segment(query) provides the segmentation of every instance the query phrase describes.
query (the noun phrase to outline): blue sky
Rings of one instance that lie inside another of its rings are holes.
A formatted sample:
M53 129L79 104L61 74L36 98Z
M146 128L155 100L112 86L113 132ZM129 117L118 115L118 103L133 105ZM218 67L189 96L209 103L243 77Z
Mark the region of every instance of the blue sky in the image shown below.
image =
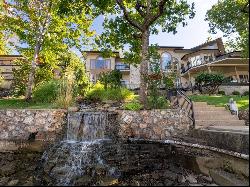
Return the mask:
M195 4L195 8L196 14L194 18L190 20L188 20L188 25L185 27L180 26L177 30L177 34L173 35L172 33L164 33L160 32L158 35L154 35L150 36L150 44L154 44L158 43L158 45L169 46L182 46L186 48L191 48L201 44L205 42L209 36L213 39L224 36L223 35L223 33L219 32L216 34L210 34L208 33L209 27L208 22L204 21L206 12L215 4L219 1L217 0L188 0L189 3L194 2ZM103 19L102 17L98 17L94 22L92 29L97 31L95 32L100 33L102 32L102 23Z

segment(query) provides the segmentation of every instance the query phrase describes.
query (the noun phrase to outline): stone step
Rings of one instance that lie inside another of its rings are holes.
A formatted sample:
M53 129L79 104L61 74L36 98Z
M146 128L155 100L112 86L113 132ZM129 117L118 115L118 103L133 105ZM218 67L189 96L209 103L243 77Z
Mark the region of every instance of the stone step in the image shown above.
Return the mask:
M229 120L227 121L235 120L239 120L239 119L236 115L226 114L211 115L199 114L195 113L194 118L195 116L195 120Z
M243 120L195 120L195 124L197 128L203 127L214 126L245 126L245 121Z
M215 111L211 110L207 111L194 110L195 117L196 116L202 116L207 115L211 116L222 115L227 115L232 116L231 112L227 110L221 110Z
M212 130L226 132L241 133L249 134L249 126L211 126L206 128L209 130Z
M210 106L204 107L194 107L194 111L225 111L229 111L225 109L227 108L223 107L215 107L208 105Z
M204 107L208 106L206 102L193 102L194 107L197 107L202 106L200 107L204 106L206 106Z

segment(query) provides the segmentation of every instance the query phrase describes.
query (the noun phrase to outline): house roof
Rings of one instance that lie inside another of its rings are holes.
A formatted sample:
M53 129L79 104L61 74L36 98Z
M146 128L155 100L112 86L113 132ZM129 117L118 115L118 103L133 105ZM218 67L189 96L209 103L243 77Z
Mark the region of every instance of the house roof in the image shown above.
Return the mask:
M158 48L170 48L179 49L183 49L185 47L179 46L158 46Z

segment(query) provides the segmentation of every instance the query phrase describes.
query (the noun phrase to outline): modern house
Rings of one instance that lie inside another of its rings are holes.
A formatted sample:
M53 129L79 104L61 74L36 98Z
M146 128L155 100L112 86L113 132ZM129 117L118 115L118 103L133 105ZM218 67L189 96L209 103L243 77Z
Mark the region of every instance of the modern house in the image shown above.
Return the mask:
M242 59L240 51L236 51L229 53L225 53L224 45L221 38L210 41L190 49L184 49L184 47L170 46L158 46L158 52L161 56L160 63L161 71L167 74L173 72L177 74L176 84L185 88L191 88L194 84L195 78L199 73L204 71L209 72L219 72L225 75L225 77L229 78L234 85L242 85L243 82L246 85L242 92L248 87L249 81L249 59L243 58ZM90 77L90 81L95 82L98 80L100 73L109 71L115 69L119 69L122 73L122 83L130 89L139 88L140 80L139 68L128 64L124 64L123 61L118 52L114 52L114 57L106 58L102 58L100 51L86 51L87 54L86 59L86 70Z
M228 94L235 90L242 92L249 90L249 59L243 58L242 59L240 51L235 51L230 53L226 53L222 39L218 38L190 49L184 49L184 47L174 46L158 46L158 52L161 56L160 65L162 72L166 74L171 73L175 73L177 76L176 81L176 85L189 89L194 85L195 78L199 73L204 71L209 72L219 72L223 74L231 80L231 83L220 87L223 90ZM122 84L130 89L140 88L140 77L139 68L129 64L125 64L122 57L120 56L119 52L113 52L112 57L106 58L102 57L100 51L86 51L86 70L89 75L91 82L95 82L98 80L101 73L117 69L121 71L122 75ZM14 60L22 57L18 55L0 55L0 67L1 73L5 80L0 86L0 87L9 88L13 79L12 70L15 66L13 63Z

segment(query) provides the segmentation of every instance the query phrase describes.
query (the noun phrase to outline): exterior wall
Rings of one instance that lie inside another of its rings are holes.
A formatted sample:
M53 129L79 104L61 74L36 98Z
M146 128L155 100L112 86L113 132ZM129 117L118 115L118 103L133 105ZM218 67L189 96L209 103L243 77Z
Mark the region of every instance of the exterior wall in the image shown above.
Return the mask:
M223 85L219 87L219 90L224 91L225 91L225 94L228 95L232 95L233 90L234 91L237 91L241 93L239 94L242 94L247 91L249 91L249 86L225 86Z
M40 110L18 109L8 109L4 110L0 110L0 140L28 140L32 133L36 133L36 139L48 140L55 139L56 135L61 134L59 133L63 130L63 126L65 122L66 111L62 110Z
M0 74L3 76L4 80L2 84L0 84L0 88L10 89L9 88L11 87L11 83L13 79L13 75L12 70L14 66L13 61L19 58L21 58L21 56L17 55L0 55Z

